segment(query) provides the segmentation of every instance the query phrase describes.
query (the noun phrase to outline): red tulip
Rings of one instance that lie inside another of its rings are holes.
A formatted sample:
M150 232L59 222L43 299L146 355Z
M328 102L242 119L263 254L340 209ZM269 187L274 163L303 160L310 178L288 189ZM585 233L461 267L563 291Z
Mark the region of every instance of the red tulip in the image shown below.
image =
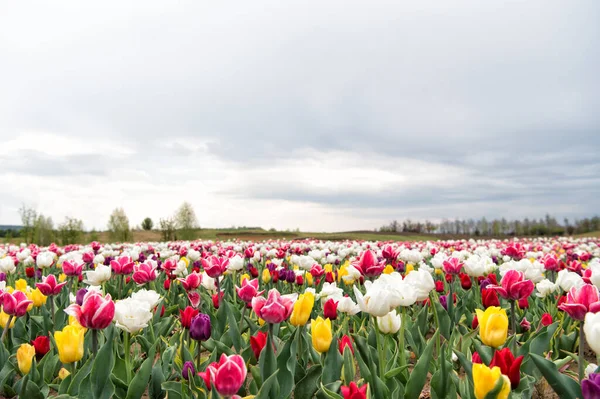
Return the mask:
M0 295L2 306L3 311L7 314L13 316L20 317L26 314L29 306L33 301L27 299L27 296L23 292L19 291L14 291L13 294L6 292Z
M512 244L508 246L503 250L501 252L502 255L508 256L518 260L522 259L525 255L525 251L520 243L512 243Z
M477 328L479 324L478 323L478 317L476 316L474 316L472 323L472 329L476 329Z
M547 254L542 258L541 262L545 265L544 266L545 269L551 271L558 271L559 269L559 264L558 260L555 255L551 254Z
M251 267L248 267L248 271L249 271L252 278L257 278L259 274L257 268L253 266L249 266Z
M310 272L313 277L318 277L322 276L325 272L321 265L317 264L314 264L311 268Z
M460 277L461 286L464 290L468 290L472 287L472 283L471 279L467 274L461 273L460 272L459 279Z
M203 380L209 392L212 388L211 382L214 381L214 375L216 372L216 368L218 364L219 363L213 362L207 366L206 371L197 373Z
M35 270L34 267L28 267L24 270L26 271L26 276L29 278L33 278L35 274Z
M182 284L185 290L189 291L197 289L200 285L202 280L202 275L198 273L194 272L189 274L184 278L178 278L178 279Z
M127 256L123 256L116 260L112 260L110 263L113 273L120 275L124 275L131 274L133 271L134 263L131 257Z
M168 291L170 289L171 281L170 279L166 279L163 284L163 288Z
M179 310L180 314L181 322L183 328L188 329L190 328L191 322L194 317L198 315L199 311L190 306L187 306L183 311Z
M478 352L474 352L472 355L472 363L476 364L474 363L482 364L483 362Z
M508 270L501 280L501 286L494 285L490 285L486 288L497 290L502 297L509 300L519 300L527 297L533 292L534 286L532 281L525 279L524 273L516 270Z
M524 317L520 324L520 325L524 332L525 331L529 331L531 327L531 323Z
M215 309L218 309L220 304L219 298L219 296L221 300L223 299L225 292L223 291L219 292L221 293L216 293L212 295L212 299L213 305Z
M492 368L498 366L501 370L502 374L508 376L510 380L512 389L516 389L520 382L520 366L524 356L520 356L515 359L514 355L512 353L508 347L503 349L495 352L489 367Z
M255 252L253 248L251 247L245 249L244 254L245 258L249 259L252 258L253 258Z
M42 279L42 283L36 283L36 287L46 296L58 295L63 287L68 282L58 283L55 276L51 274Z
M347 335L343 335L341 339L339 339L339 350L342 355L347 346L354 355L354 351L352 339Z
M323 306L323 312L324 318L328 318L331 320L336 320L337 318L337 311L338 301L336 301L332 298L331 298L327 300Z
M444 261L442 265L444 270L447 274L455 275L459 274L463 266L463 264L458 258L452 257Z
M141 263L133 267L135 268L132 277L137 284L142 285L155 280L157 278L156 267L158 266L147 263ZM165 283L168 281L170 285L170 280L166 280L165 279ZM169 289L166 286L165 289Z
M214 380L213 380L216 391L221 395L227 397L234 396L244 383L247 375L247 371L244 359L239 355L232 355L228 356L222 354L214 375Z
M521 298L518 302L518 305L520 309L527 309L529 308L529 304L528 297L523 297L525 298Z
M75 317L82 326L91 329L104 329L111 323L114 317L115 309L115 305L111 298L110 294L108 294L104 297L100 293L93 291L88 291L83 300L83 304L81 306L77 304L73 304L65 309L66 313Z
M327 272L325 275L325 281L330 284L334 282L335 280L334 276L332 272Z
M259 283L258 279L254 279L249 281L245 278L242 282L241 287L235 287L238 295L241 300L249 304L255 296L263 295L261 294L265 291L258 291Z
M380 275L385 267L385 262L379 262L374 252L370 250L365 250L361 255L358 261L352 262L352 266L356 268L364 275L368 277L376 277Z
M590 312L595 313L600 311L600 302L598 290L596 287L590 284L586 284L579 288L573 287L567 294L566 301L557 307L566 312L575 320L584 320L586 312Z
M94 253L92 252L85 252L84 254L83 252L82 258L83 262L90 264L93 263L94 257Z
M366 393L368 388L368 384L365 384L359 388L356 383L352 381L349 386L341 386L341 392L344 399L366 399Z
M252 308L257 315L269 323L280 323L289 318L293 310L294 300L288 297L281 296L277 289L271 289L268 294L268 298L266 299L261 296L254 297L252 301Z
M62 269L64 274L68 276L78 276L82 274L83 266L83 264L79 264L74 261L70 260L65 260L62 265Z
M227 269L228 264L229 266L229 259L222 257L218 257L213 255L206 259L201 260L202 265L206 273L212 278L217 278L223 274Z
M500 306L500 302L497 294L495 290L489 289L486 288L481 291L482 299L482 303L485 308L487 308L491 306Z
M37 356L41 358L42 357L50 350L50 341L48 337L46 336L38 336L38 337L30 342L34 346L35 350Z
M552 316L548 313L544 313L542 316L541 321L542 326L548 326L552 324L553 322Z
M250 338L250 342L251 348L257 360L259 359L261 351L265 347L267 339L267 334L264 332L258 332L255 336L251 336Z
M435 283L436 291L439 293L443 293L444 291L444 283L445 282L437 280L439 281L435 281Z

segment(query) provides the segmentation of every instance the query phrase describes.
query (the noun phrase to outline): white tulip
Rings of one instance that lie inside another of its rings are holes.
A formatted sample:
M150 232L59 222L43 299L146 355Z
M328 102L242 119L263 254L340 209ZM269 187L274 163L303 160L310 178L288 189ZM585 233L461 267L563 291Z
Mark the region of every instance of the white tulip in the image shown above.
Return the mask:
M321 292L317 295L317 299L319 299L320 298L322 302L324 302L330 298L335 297L342 297L343 295L343 289L339 288L338 288L336 283L329 283L325 282L322 287Z
M130 333L136 333L148 326L148 323L151 319L153 315L148 309L147 303L138 301L137 299L129 298L115 302L115 311L114 318L117 327Z
M354 315L360 312L360 307L349 297L343 296L341 297L333 297L336 302L337 300L338 304L337 310L340 312L345 313L349 315Z
M184 277L188 275L188 271L186 262L182 260L181 259L178 263L177 261L177 265L173 273L174 274L179 277Z
M600 357L600 313L590 313L592 312L586 314L583 326L586 340L591 349Z
M94 257L93 262L95 264L104 264L105 260L104 256L101 254L99 254Z
M398 332L401 326L401 316L397 313L395 309L385 315L381 317L377 317L377 324L380 331L385 334L394 334Z
M152 311L155 307L160 301L161 297L156 291L152 290L142 289L136 292L131 295L131 299L132 298L139 301L139 302L146 303L149 311Z
M558 276L556 280L556 284L567 293L572 287L581 288L585 283L580 275L574 272L571 272L565 269L558 272Z
M42 252L37 255L36 262L38 267L43 269L46 268L50 267L54 262L55 258L55 254L52 252L48 251L46 252Z
M348 274L341 277L346 284L352 284L356 281L360 279L362 275L360 271L358 269L351 265L349 265L346 269Z
M111 267L100 264L93 270L89 271L85 271L86 277L83 283L93 286L99 286L106 281L110 280L111 276Z
M411 271L404 279L404 283L412 287L416 293L417 297L417 301L423 301L428 298L431 291L435 289L435 283L430 273L424 270L420 269Z
M536 296L540 298L544 298L553 293L558 289L558 285L554 283L547 279L543 279L543 280L537 283L536 286L537 291Z
M244 259L239 255L235 255L235 256L229 259L229 263L227 269L231 271L237 271L241 270L244 266Z
M0 272L8 273L10 274L14 274L16 270L16 267L13 259L10 255L0 259Z

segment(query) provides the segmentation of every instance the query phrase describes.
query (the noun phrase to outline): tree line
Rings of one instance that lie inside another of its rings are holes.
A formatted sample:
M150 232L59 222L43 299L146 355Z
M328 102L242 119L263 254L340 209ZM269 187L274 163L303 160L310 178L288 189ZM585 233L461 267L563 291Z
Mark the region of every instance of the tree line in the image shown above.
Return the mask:
M576 219L572 222L566 217L561 223L554 217L548 214L542 219L529 218L510 220L505 218L488 220L484 217L480 219L457 219L453 220L445 219L438 223L428 221L412 221L408 219L401 222L395 220L379 228L379 232L400 232L457 235L484 236L549 236L583 234L600 230L600 217L596 216L590 218Z
M52 218L39 212L35 208L23 204L19 210L22 225L18 227L10 226L12 228L0 229L0 237L8 241L14 238L20 238L22 242L47 246L54 242L64 245L80 243L84 241L98 241L99 233L93 229L86 234L83 221L72 217L66 217L64 221L55 227ZM190 240L195 238L195 233L199 226L193 206L188 202L184 202L171 216L159 219L158 228L164 241L180 239ZM141 230L152 231L155 226L153 220L149 217L144 218L139 226L131 228L129 219L123 208L119 207L114 209L110 215L107 224L107 231L111 241L120 242L125 242L133 240L132 230Z

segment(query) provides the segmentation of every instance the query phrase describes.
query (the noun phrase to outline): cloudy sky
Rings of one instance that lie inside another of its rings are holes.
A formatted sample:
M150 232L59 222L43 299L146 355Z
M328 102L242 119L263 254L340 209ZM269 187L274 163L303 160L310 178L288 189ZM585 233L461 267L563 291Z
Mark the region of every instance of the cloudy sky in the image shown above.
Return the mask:
M597 214L600 208L600 1L454 1L450 2L344 1L258 1L235 2L179 1L110 2L1 2L0 12L0 224L19 224L18 207L25 202L60 223L66 215L82 219L87 228L104 229L111 210L122 205L134 225L147 216L156 219L170 215L183 200L193 203L202 227L243 225L323 231L374 228L394 218L539 217L547 212L572 218Z

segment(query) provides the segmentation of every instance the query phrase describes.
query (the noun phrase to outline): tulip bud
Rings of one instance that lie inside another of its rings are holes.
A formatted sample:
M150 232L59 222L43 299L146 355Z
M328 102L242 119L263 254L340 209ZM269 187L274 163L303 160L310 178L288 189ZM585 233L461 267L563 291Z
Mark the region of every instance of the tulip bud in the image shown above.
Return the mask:
M367 399L366 393L367 395L368 384L364 384L363 386L359 387L357 385L353 380L349 386L344 386L340 387L342 395L344 399Z
M544 313L542 316L541 321L542 326L548 326L552 324L553 322L552 316L548 313Z
M182 371L182 375L185 380L189 380L190 376L190 375L194 375L195 371L194 365L192 361L186 361L183 366Z
M320 353L324 353L328 351L331 344L332 338L331 320L327 319L324 320L319 316L316 320L312 320L311 325L312 343L314 348Z
M531 323L525 318L523 318L523 319L520 324L520 325L524 332L525 331L529 331L531 327Z
M197 341L203 341L208 340L211 336L211 323L210 318L208 315L200 313L192 319L190 327L190 337Z
M16 354L18 366L20 371L21 371L22 375L26 375L30 370L32 365L32 361L34 356L36 352L34 347L29 344L21 344Z
M35 349L36 355L40 358L44 356L50 349L50 342L48 337L46 336L38 336L37 338L31 341L31 343Z
M323 313L324 317L329 319L332 320L336 320L337 318L337 310L338 304L339 302L334 300L333 298L329 298L325 303L323 307Z
M257 360L259 359L261 351L266 345L267 338L267 334L264 332L258 332L255 336L251 336L250 338L250 342L251 348Z
M63 368L60 369L58 375L60 379L60 380L64 380L66 378L71 374L67 369L63 367Z

